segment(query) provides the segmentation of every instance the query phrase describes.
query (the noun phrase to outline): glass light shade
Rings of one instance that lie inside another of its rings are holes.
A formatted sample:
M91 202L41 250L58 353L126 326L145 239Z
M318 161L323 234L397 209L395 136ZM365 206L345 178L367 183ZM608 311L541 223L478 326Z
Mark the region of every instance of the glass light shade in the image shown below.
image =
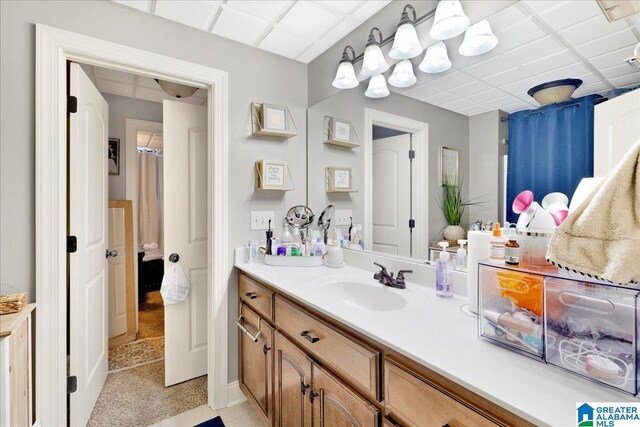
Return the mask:
M383 73L390 68L389 64L387 63L381 50L379 44L370 44L365 49L362 68L359 73L363 76L372 76Z
M441 40L428 48L426 52L423 60L419 66L420 70L426 73L438 73L446 71L450 68L452 64L448 57L446 46Z
M390 93L386 84L386 80L382 74L378 74L371 77L368 87L364 95L370 98L380 98L388 96Z
M464 32L470 26L470 20L465 14L459 1L457 0L440 0L437 6L433 25L429 32L429 36L435 40L444 40L452 38Z
M393 44L388 56L391 58L400 60L413 58L421 54L423 49L419 42L415 28L412 23L406 23L399 26L396 32Z
M417 80L414 74L412 64L410 60L406 59L401 61L396 64L392 75L388 79L390 85L400 88L405 88L413 85Z
M495 48L498 43L498 38L493 33L489 22L485 19L469 27L466 31L464 39L459 48L459 54L466 56L474 56L483 54Z
M169 95L178 98L186 98L191 96L199 89L197 88L177 83L161 80L155 79L163 91Z
M332 82L333 87L340 89L349 89L357 87L360 84L355 74L355 71L353 65L350 61L344 61L339 64L333 84Z

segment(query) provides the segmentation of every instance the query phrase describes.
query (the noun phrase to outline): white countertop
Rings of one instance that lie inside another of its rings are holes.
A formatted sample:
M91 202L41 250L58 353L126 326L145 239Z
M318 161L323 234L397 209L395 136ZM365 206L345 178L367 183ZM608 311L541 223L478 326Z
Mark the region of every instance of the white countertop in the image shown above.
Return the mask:
M371 272L351 267L336 269L325 267L274 267L256 263L236 262L237 268L321 312L331 318L356 330L518 415L536 424L562 427L576 425L576 403L636 401L634 397L590 382L548 365L511 352L478 338L476 318L462 312L460 307L466 303L466 298L455 296L449 300L436 297L432 283L425 286L409 282L404 290L385 287L389 292L402 294L408 302L404 308L394 311L365 311L339 300L321 289L325 282L350 280L380 286L371 278Z

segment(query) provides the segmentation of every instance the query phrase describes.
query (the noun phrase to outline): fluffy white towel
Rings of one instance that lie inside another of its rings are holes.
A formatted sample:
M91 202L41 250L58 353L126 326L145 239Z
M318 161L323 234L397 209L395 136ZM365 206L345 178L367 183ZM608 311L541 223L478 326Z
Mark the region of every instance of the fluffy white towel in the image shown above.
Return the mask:
M640 141L638 141L598 188L566 219L556 231L551 239L547 253L547 259L560 267L619 284L640 283Z

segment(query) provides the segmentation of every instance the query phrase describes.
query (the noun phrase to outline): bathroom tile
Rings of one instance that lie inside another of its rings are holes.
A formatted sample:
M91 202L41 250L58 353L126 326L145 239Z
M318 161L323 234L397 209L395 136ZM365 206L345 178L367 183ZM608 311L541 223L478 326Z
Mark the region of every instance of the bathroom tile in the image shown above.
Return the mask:
M219 414L215 411L205 404L171 418L164 420L160 423L160 427L174 427L193 426L213 418Z
M264 427L264 422L251 408L251 412L250 412L235 419L228 421L223 417L223 421L227 427Z
M222 418L226 425L229 422L239 418L249 413L252 413L253 409L250 405L250 403L245 401L245 402L232 406L228 408L224 408L219 411L219 414Z

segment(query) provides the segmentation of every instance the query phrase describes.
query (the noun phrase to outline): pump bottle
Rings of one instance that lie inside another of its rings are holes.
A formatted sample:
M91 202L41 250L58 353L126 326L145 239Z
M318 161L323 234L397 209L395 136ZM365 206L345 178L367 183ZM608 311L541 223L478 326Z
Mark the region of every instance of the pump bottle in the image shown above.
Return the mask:
M467 252L464 246L468 241L464 239L456 240L460 246L456 253L455 264L455 269L459 271L467 271Z
M449 253L445 250L449 246L448 242L439 242L438 244L442 249L442 250L436 263L436 296L444 298L449 298L453 296L452 284L448 269L449 269Z

